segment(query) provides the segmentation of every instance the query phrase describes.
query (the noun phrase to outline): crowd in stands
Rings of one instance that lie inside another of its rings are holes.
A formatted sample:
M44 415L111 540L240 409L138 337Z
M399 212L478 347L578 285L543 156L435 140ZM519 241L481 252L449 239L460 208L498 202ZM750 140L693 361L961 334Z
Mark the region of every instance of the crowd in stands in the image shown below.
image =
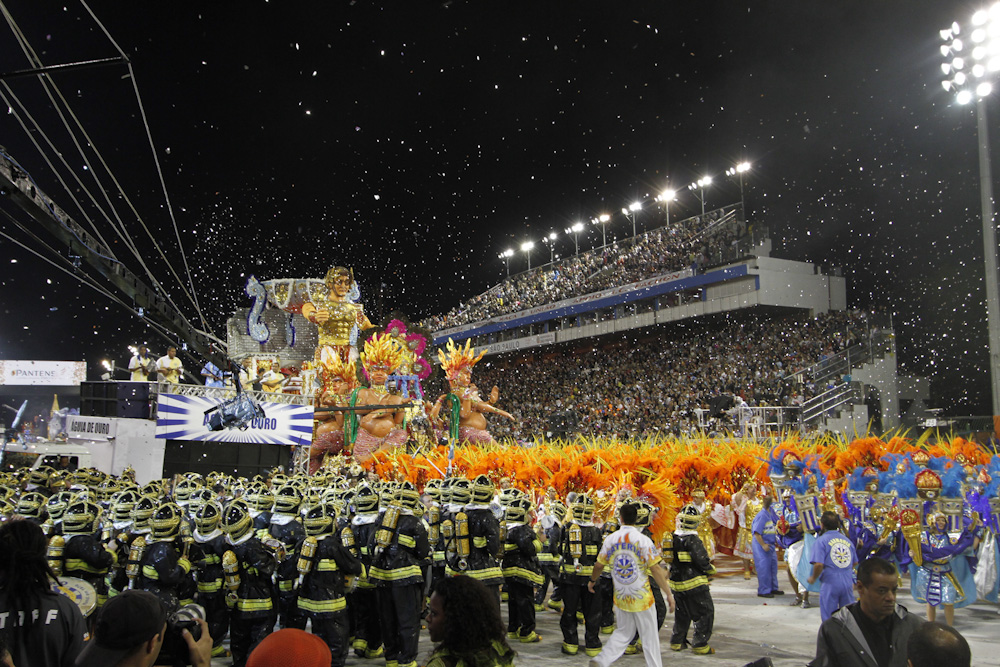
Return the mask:
M698 272L736 255L736 249L748 232L739 210L731 208L709 212L704 217L696 216L638 236L621 243L614 243L512 276L489 290L454 308L445 315L426 318L421 324L434 331L468 324L601 290L688 268Z
M826 388L817 386L807 377L799 383L786 379L792 373L814 365L867 337L867 315L857 311L838 311L810 318L793 317L729 322L722 326L702 323L676 326L673 334L595 347L536 352L534 356L505 360L488 357L476 367L473 380L484 396L495 385L500 388L499 405L514 415L515 421L491 420L490 429L494 437L526 439L561 430L552 424L561 422L570 438L576 434L641 438L660 433L692 433L700 426L696 408L709 409L715 398L725 394L742 396L751 406L795 406ZM709 429L724 430L735 417L724 413L711 419Z

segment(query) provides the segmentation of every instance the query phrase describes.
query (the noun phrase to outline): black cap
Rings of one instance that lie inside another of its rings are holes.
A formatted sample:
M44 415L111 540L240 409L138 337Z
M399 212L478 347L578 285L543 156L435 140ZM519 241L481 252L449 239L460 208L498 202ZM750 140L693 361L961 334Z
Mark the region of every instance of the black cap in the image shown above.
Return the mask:
M97 620L94 634L74 663L74 667L103 667L116 664L138 646L161 633L167 618L166 609L158 597L146 591L130 590L109 599L100 611Z

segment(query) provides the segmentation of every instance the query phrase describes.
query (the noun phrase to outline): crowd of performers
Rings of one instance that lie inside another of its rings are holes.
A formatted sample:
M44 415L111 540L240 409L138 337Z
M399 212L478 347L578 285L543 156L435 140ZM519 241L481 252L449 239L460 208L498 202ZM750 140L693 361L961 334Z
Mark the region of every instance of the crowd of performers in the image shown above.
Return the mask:
M498 489L487 475L429 480L419 492L410 482L377 481L367 474L355 479L326 475L288 477L280 473L252 480L190 474L139 486L128 473L118 478L87 469L66 474L40 469L0 479L1 519L38 522L49 541L48 561L55 575L85 582L95 591L98 609L109 597L130 589L148 590L160 598L170 613L192 602L202 606L219 656L227 634L234 665L244 665L251 650L276 627L307 628L330 645L334 665L343 665L351 648L357 656L400 667L417 665L422 613L432 584L443 577L470 576L492 590L498 607L507 598L509 639L525 643L539 642L535 617L549 596L548 607L561 609L562 652L573 655L580 651L579 623L584 624L582 650L592 657L601 651L601 633L611 633L614 623L611 578L602 576L596 588L588 587L604 536L619 529L613 502L602 520L596 513L605 504L603 496L579 492L560 499L553 488L540 496L514 488ZM706 598L711 565L695 534L701 515L690 505L675 542L678 549L697 558L679 558L677 597ZM650 536L657 510L651 503L628 492L617 500L637 504L639 526ZM656 588L657 620L662 625L667 606Z
M858 466L838 485L821 469L822 454L802 456L780 446L772 451L760 477L748 477L725 507L707 498L702 487L688 488L647 472L617 471L612 486L563 494L554 487L519 488L510 476L498 485L486 474L429 478L415 486L404 473L379 479L372 468L354 478L327 472L289 477L279 473L253 479L190 474L139 486L128 473L119 478L90 470L61 473L39 468L0 479L1 518L37 522L49 538L49 562L57 576L78 578L93 587L98 603L131 587L152 592L172 611L194 601L203 607L220 655L227 634L234 664L243 666L251 649L276 627L310 628L330 646L334 665L343 665L349 651L399 667L417 664L422 613L432 584L439 578L462 575L476 578L493 591L498 605L506 597L509 641L537 643L536 612L548 608L560 611L561 652L596 656L614 625L611 580L597 563L603 538L620 528L616 510L624 503L638 504L637 527L654 539L670 566L670 591L653 590L658 628L677 603L669 648L708 654L715 615L710 589L715 553L729 550L746 559L746 576L756 569L759 596L778 595L777 550L784 549L796 603L817 592L823 620L845 602L843 580L849 597L855 564L874 555L893 562L910 576L912 597L927 605L930 619L941 606L950 624L955 610L980 598L996 602L1000 569L996 556L1000 459L982 456L980 462L930 455L925 450L883 456L884 470ZM694 479L705 470L688 467L681 478ZM627 652L642 650L637 636Z

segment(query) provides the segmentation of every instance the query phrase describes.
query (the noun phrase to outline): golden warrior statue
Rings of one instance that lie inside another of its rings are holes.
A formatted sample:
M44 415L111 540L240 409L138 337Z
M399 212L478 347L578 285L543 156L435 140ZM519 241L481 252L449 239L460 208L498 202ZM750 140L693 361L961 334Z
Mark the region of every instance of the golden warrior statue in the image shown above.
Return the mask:
M372 324L364 313L362 305L351 301L349 295L355 283L352 271L343 267L333 267L327 273L324 280L327 291L326 295L314 295L302 307L302 314L308 321L318 324L319 340L314 357L314 361L319 361L322 348L331 347L345 360L357 357L356 353L352 356L351 335L352 330L356 325L361 329L370 328Z
M488 399L484 400L480 397L478 389L471 381L472 367L482 359L487 350L483 348L477 356L475 349L471 347L471 341L467 341L465 347L456 346L450 338L447 344L447 355L443 350L438 351L439 359L449 384L452 396L459 401L458 414L458 441L476 444L494 442L493 438L486 429L487 424L483 413L489 412L514 420L513 415L494 406L499 397L499 388L494 386ZM430 411L431 422L437 421L444 401L448 394L441 394Z

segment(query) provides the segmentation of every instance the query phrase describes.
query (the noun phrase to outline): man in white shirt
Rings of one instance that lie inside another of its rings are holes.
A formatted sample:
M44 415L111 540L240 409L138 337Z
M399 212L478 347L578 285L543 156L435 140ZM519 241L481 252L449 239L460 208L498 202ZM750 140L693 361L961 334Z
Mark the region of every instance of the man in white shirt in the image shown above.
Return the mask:
M161 357L157 360L156 367L159 375L160 381L178 385L183 367L180 359L176 357L176 347L169 347L166 356Z
M130 380L136 382L145 382L149 381L149 376L155 366L154 361L148 354L148 350L146 346L140 346L137 353L131 358L128 365L128 369L131 373Z
M610 565L613 582L616 629L605 644L601 653L589 661L589 667L607 667L621 656L638 630L647 667L662 667L654 598L649 583L649 576L653 577L665 596L670 611L674 612L675 604L666 574L661 566L661 554L656 545L635 526L638 513L638 503L628 501L618 510L623 528L605 537L587 588L592 592L605 566Z

